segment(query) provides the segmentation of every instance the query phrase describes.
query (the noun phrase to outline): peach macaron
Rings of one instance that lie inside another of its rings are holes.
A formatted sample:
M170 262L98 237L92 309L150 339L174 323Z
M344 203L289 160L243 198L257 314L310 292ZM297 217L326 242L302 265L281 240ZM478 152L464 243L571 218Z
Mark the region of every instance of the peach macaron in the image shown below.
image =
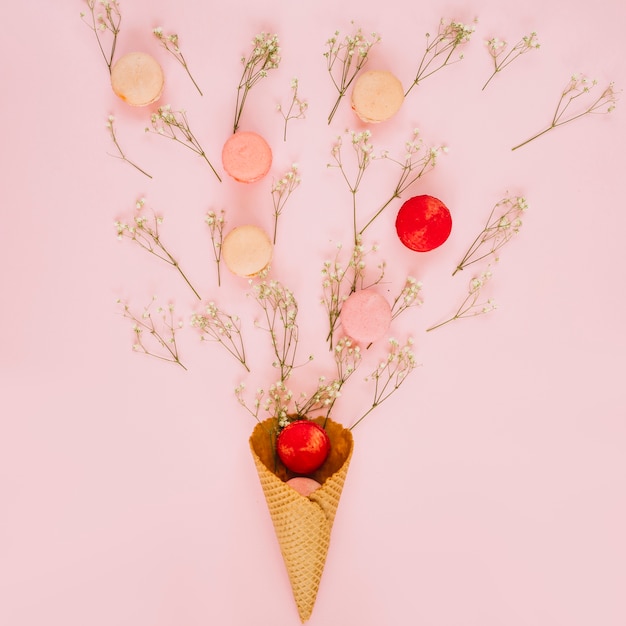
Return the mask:
M352 108L362 121L368 123L377 123L386 121L395 115L399 110L404 100L404 89L398 78L389 71L373 70L361 73L355 83L351 96Z
M155 102L160 98L164 85L164 76L161 66L152 56L142 52L131 52L121 57L113 66L111 70L111 85L115 94L131 106L146 106Z
M236 181L244 183L252 183L261 179L269 172L272 162L272 151L266 140L260 135L251 131L238 131L227 140L222 149L222 163L225 171Z
M388 331L391 323L392 315L391 307L386 299L372 288L357 291L351 294L343 304L340 314L340 319L343 331L347 336L360 343L369 344L383 337Z
M244 225L235 228L227 234L222 243L221 249L222 259L231 272L237 276L248 277L255 276L268 267L273 255L273 245L269 237L264 230L254 225Z

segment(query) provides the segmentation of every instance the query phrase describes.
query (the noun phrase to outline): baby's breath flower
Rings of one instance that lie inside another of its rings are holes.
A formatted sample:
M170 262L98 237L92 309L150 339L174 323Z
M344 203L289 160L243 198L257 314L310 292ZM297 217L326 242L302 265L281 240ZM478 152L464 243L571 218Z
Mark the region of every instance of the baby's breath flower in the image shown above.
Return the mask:
M152 178L152 176L132 161L127 158L124 153L119 143L116 135L114 123L115 119L113 115L109 115L107 119L106 126L109 132L111 138L113 142L119 153L118 155L110 155L122 160L126 162L132 166L147 177Z
M428 332L458 319L472 317L489 312L497 308L495 301L491 298L483 302L478 302L482 290L485 285L492 277L492 273L489 267L479 275L475 276L469 281L468 290L468 294L454 315L450 318L427 329Z
M295 189L300 185L301 181L298 170L298 165L294 162L288 171L274 183L271 189L272 199L274 210L274 225L273 242L276 243L277 235L277 229L278 219L288 199Z
M299 337L299 330L297 321L298 305L293 292L276 280L263 280L253 286L251 294L263 311L264 323L258 322L257 326L268 332L276 360L273 365L280 370L280 380L284 382L288 379L293 369L296 365L296 354Z
M447 153L447 148L443 146L433 147L426 147L420 136L420 129L414 129L410 138L404 145L404 157L399 159L392 159L387 150L380 156L398 165L401 171L396 186L388 199L359 231L362 236L365 231L395 199L399 199L407 190L412 185L436 166L440 153Z
M185 70L188 76L202 97L203 93L193 77L190 71L185 58L182 53L179 46L179 35L174 33L167 35L163 32L163 27L157 27L152 30L153 34L160 42L163 46L182 66Z
M299 82L297 77L291 80L292 97L290 105L286 112L280 104L277 105L277 111L280 112L284 120L284 127L283 138L285 142L287 139L287 126L290 119L305 119L308 106L308 102L299 98L298 93Z
M90 14L90 21L85 20L85 13L81 12L80 17L94 33L97 40L98 46L107 66L109 73L111 73L116 49L117 38L120 32L121 20L121 14L119 8L119 4L117 0L100 0L98 4L102 7L105 13L96 13L96 0L85 0ZM109 31L112 35L112 41L109 53L105 52L102 35Z
M537 38L537 33L533 31L528 35L523 36L505 55L504 52L508 43L495 37L490 39L485 42L489 53L492 58L494 65L494 71L482 87L483 91L491 80L500 72L517 58L523 54L531 50L536 50L540 48L540 44Z
M331 150L331 155L336 164L328 164L329 167L334 167L338 168L347 184L352 196L353 219L354 241L356 246L358 236L357 217L357 204L356 199L358 191L366 170L374 158L373 152L374 148L371 142L371 131L367 130L357 132L353 130L347 130L346 133L350 138L350 144L356 156L356 162L357 168L356 173L353 178L349 176L342 159L342 151L343 141L341 136L338 136L336 141Z
M446 21L442 19L439 24L438 31L432 41L430 33L426 33L427 45L414 79L412 83L405 93L405 98L411 90L426 78L448 65L463 59L463 54L453 58L457 48L469 42L475 29L475 25L467 25L454 20Z
M562 92L551 123L543 130L511 149L516 150L553 129L590 114L605 114L613 111L618 98L612 82L582 110L565 117L566 112L571 104L581 98L589 99L598 82L580 74L576 74L571 77L569 82Z
M183 324L174 320L174 307L171 303L164 307L159 305L154 313L152 307L156 300L156 295L140 314L134 313L126 302L117 301L123 308L123 316L132 321L134 337L133 350L155 358L161 360L174 363L186 370L186 368L180 359L176 342L176 334Z
M223 233L225 225L225 211L221 209L219 215L214 211L210 210L205 217L205 221L209 227L217 270L218 287L221 285L221 274L220 267L222 247L223 237Z
M485 225L453 272L453 276L459 271L495 253L511 239L514 235L518 233L522 225L522 217L528 207L527 200L523 197L507 197L496 203L487 219Z
M145 200L141 198L136 201L134 214L132 220L125 222L119 220L114 223L119 241L126 238L134 242L141 248L172 266L176 269L197 298L201 299L199 294L182 270L178 262L166 248L161 239L159 228L164 219L153 212L150 220L143 212Z
M220 309L214 302L210 302L204 305L204 310L200 313L194 313L191 318L191 326L198 329L201 334L201 340L206 341L215 341L219 343L244 366L247 371L250 371L246 361L246 357L243 339L241 331L241 322L238 316L229 314Z
M279 40L277 35L261 32L255 36L252 42L253 49L247 58L242 56L241 61L244 67L238 87L236 107L233 128L233 132L237 131L249 91L257 82L266 77L269 70L278 68L281 59L280 54Z
M185 146L203 158L207 163L219 181L221 182L221 178L209 160L204 150L191 130L185 110L173 111L170 104L158 107L157 112L151 115L151 128L146 127L146 132L153 132L157 134L173 140Z
M418 297L422 288L422 283L411 276L408 276L402 289L399 294L395 299L392 305L392 320L398 317L403 312L409 308L422 305L422 300Z
M337 251L333 261L327 260L323 263L322 272L322 287L323 291L322 302L326 309L329 322L329 331L327 335L327 340L331 348L333 347L333 338L338 325L342 306L349 295L359 289L365 289L381 282L384 276L385 268L385 263L381 262L378 266L378 275L370 284L365 284L366 272L366 258L370 253L378 251L376 246L366 249L359 234L346 264L343 260L343 248L342 244L337 244Z
M341 395L341 391L344 385L357 369L361 361L361 349L348 337L343 337L338 342L333 351L336 369L336 377L328 382L326 376L319 376L318 385L314 393L309 396L302 394L301 401L295 403L298 414L305 415L312 412L324 410L327 419L335 403Z
M328 124L331 123L341 101L349 87L367 61L370 49L382 39L377 33L371 33L371 40L366 39L360 27L352 34L346 35L343 39L339 39L340 31L335 31L334 35L326 41L327 50L324 54L327 61L327 69L334 86L338 92L338 96L328 118ZM336 64L340 67L338 73L335 69Z
M370 407L349 429L354 428L377 407L399 389L410 373L417 366L413 346L413 340L409 337L402 346L395 338L388 339L389 351L387 355L370 374L366 380L374 382L373 400Z

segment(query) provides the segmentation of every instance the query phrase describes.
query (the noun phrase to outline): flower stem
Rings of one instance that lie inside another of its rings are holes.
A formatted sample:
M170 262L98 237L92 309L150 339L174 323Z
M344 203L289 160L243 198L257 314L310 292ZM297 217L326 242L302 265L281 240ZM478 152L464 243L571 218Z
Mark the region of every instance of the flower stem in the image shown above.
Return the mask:
M557 126L556 124L552 124L552 125L548 127L542 131L538 133L521 143L515 146L511 149L513 151L518 149L529 143L535 139L543 135Z

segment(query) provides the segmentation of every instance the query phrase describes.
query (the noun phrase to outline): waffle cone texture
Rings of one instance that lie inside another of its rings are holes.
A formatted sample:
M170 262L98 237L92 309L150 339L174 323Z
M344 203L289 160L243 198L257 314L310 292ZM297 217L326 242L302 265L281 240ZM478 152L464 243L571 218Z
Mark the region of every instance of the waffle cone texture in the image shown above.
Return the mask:
M331 531L353 450L353 440L351 432L332 420L326 420L324 426L331 442L331 450L325 464L309 476L323 485L307 497L301 495L284 482L293 476L276 458L275 447L274 419L270 418L256 426L250 438L250 447L287 571L302 624L309 619L313 610L330 542Z

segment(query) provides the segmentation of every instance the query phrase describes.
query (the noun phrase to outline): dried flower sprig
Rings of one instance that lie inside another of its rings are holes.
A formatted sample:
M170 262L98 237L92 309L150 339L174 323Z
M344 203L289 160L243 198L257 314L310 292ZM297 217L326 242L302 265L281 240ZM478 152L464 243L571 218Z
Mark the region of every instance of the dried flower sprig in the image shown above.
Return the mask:
M222 310L212 301L205 305L202 313L193 313L191 319L191 326L198 329L201 333L201 340L218 342L233 356L239 361L248 372L250 371L247 363L243 338L241 330L241 321L238 316L229 314Z
M481 90L484 90L494 77L521 55L533 50L537 50L541 47L537 37L537 33L533 31L528 35L524 36L504 55L507 42L495 37L490 39L485 42L489 53L492 58L494 64L494 68L493 72L483 86Z
M454 315L448 319L442 322L428 328L426 332L439 328L453 321L464 318L474 317L478 315L484 314L496 309L497 306L494 300L490 298L483 302L479 302L481 291L484 286L492 277L492 273L489 267L479 275L472 278L469 283L468 294Z
M435 37L431 40L430 32L426 34L427 45L413 81L405 93L406 98L412 89L424 80L446 66L464 59L462 52L458 57L454 56L457 48L469 42L475 29L475 24L468 25L452 20L448 21L441 19Z
M306 415L312 412L325 410L327 420L335 403L340 396L342 388L359 366L362 357L360 347L353 342L349 337L343 337L338 342L333 351L336 369L336 377L329 382L323 375L318 380L318 386L314 393L309 397L304 394L300 395L300 400L295 402L296 410L299 415Z
M159 228L164 219L153 211L150 219L143 214L145 199L141 198L136 203L133 218L130 223L119 221L114 222L118 240L126 238L134 242L141 248L172 266L176 269L197 298L202 299L181 268L178 262L167 249L161 239Z
M186 60L179 47L179 38L178 34L164 34L162 27L157 27L152 30L154 36L158 39L163 46L182 66L195 87L201 96L204 94L191 73Z
M472 243L452 274L453 276L459 271L494 254L511 239L514 235L518 233L522 225L522 217L528 207L527 200L522 196L511 197L507 196L499 201L492 209L482 230Z
M377 252L378 248L375 244L366 250L359 235L357 243L351 250L350 258L345 265L341 258L343 251L342 243L337 244L337 250L334 260L325 260L322 269L322 303L326 309L329 323L329 331L327 335L327 340L331 348L333 347L333 338L338 325L342 306L349 295L357 290L371 287L381 282L384 276L385 268L384 261L378 264L378 276L370 283L365 285L366 263L366 258L369 254Z
M402 346L395 338L389 338L389 351L387 357L381 361L365 380L374 380L374 389L372 405L349 429L353 429L362 421L377 407L397 391L417 364L413 350L413 341L410 337Z
M401 314L408 309L412 307L420 306L423 302L419 297L423 284L412 276L408 276L403 287L391 306L392 314L392 320L396 319Z
M324 53L327 63L327 69L333 84L338 92L338 96L328 117L328 124L330 124L342 100L351 84L368 60L368 56L372 47L381 41L381 37L375 32L371 33L371 40L366 39L360 27L352 34L346 35L341 41L339 37L340 33L337 29L332 37L327 40L326 44L328 49ZM340 69L338 73L334 68L337 64Z
M447 146L427 147L419 136L419 129L414 129L411 139L405 142L405 153L404 160L392 159L387 151L380 156L398 165L401 170L396 186L388 200L379 208L365 225L358 232L363 235L365 231L383 212L395 199L399 199L411 186L436 166L440 154L449 152Z
M143 310L141 314L134 314L127 303L120 300L117 301L123 308L123 316L133 322L133 331L135 335L135 341L133 345L133 350L155 358L161 360L174 363L186 370L185 365L181 362L176 341L176 334L183 326L182 320L175 321L174 316L174 307L171 303L167 307L157 306L155 313L151 309L156 300L156 295Z
M214 211L209 211L205 217L205 221L209 227L216 264L218 286L221 286L221 259L223 235L225 224L225 211L221 210L219 215Z
M109 115L107 119L106 126L109 132L111 138L115 146L119 153L118 155L110 155L122 160L126 162L132 166L147 177L152 178L150 174L144 170L131 160L127 158L120 145L117 138L114 125L115 119L114 115Z
M275 358L272 366L280 371L280 381L285 382L289 377L296 364L296 356L299 337L299 329L297 321L298 304L292 291L276 280L263 280L252 286L251 295L260 306L263 312L264 322L257 321L256 326L261 329L266 331L269 335Z
M512 150L516 150L552 130L589 114L607 114L614 110L618 98L612 82L594 99L584 109L565 117L570 105L582 97L591 96L592 91L597 85L597 80L591 80L580 74L576 74L571 77L569 82L562 92L550 125L523 142L513 147Z
M111 72L116 49L117 40L120 30L122 17L119 8L119 4L117 0L99 0L98 4L95 0L85 0L90 13L90 21L85 20L86 14L83 12L79 13L81 18L94 33L100 50L110 74ZM105 52L104 45L101 37L105 32L110 32L113 37L109 53ZM105 12L96 14L96 4L101 5Z
M267 392L260 388L256 390L253 406L249 407L243 395L246 389L245 382L238 385L235 390L236 397L240 403L257 421L261 421L259 417L261 409L276 419L277 431L285 427L290 421L292 415L305 416L318 411L324 411L327 419L335 403L340 396L343 386L356 370L361 360L361 349L347 337L340 340L334 350L334 356L336 372L335 377L329 380L324 376L319 376L317 387L313 393L309 394L303 392L296 398L292 390L288 388L285 380L280 380L271 384Z
M300 98L298 94L299 83L298 78L292 78L291 83L292 97L290 105L286 111L283 108L281 104L276 105L277 111L280 112L284 120L284 125L283 140L287 141L287 126L289 121L293 119L305 119L308 106L308 102Z
M158 107L157 112L151 115L151 124L152 128L146 127L145 132L152 132L175 141L188 148L203 158L207 163L219 181L221 182L221 178L210 161L201 145L191 130L185 110L176 111L172 111L170 104Z
M241 118L249 91L258 82L267 76L269 70L278 68L281 58L280 53L279 40L276 34L261 32L252 39L253 50L248 57L242 56L241 61L244 67L237 91L237 97L233 128L234 133L239 127Z
M301 181L298 171L298 166L295 162L288 171L276 182L272 185L271 192L274 211L273 243L275 244L277 239L277 231L278 219L282 212L287 201L295 189L300 185Z
M329 163L326 167L334 167L338 168L348 187L352 196L353 228L355 245L357 245L359 233L357 222L357 194L366 171L374 158L373 152L374 148L370 141L371 133L369 130L358 132L351 130L345 131L350 137L350 144L356 156L356 173L351 177L348 173L342 157L342 151L343 141L341 136L338 136L336 141L331 150L331 155L335 163Z

